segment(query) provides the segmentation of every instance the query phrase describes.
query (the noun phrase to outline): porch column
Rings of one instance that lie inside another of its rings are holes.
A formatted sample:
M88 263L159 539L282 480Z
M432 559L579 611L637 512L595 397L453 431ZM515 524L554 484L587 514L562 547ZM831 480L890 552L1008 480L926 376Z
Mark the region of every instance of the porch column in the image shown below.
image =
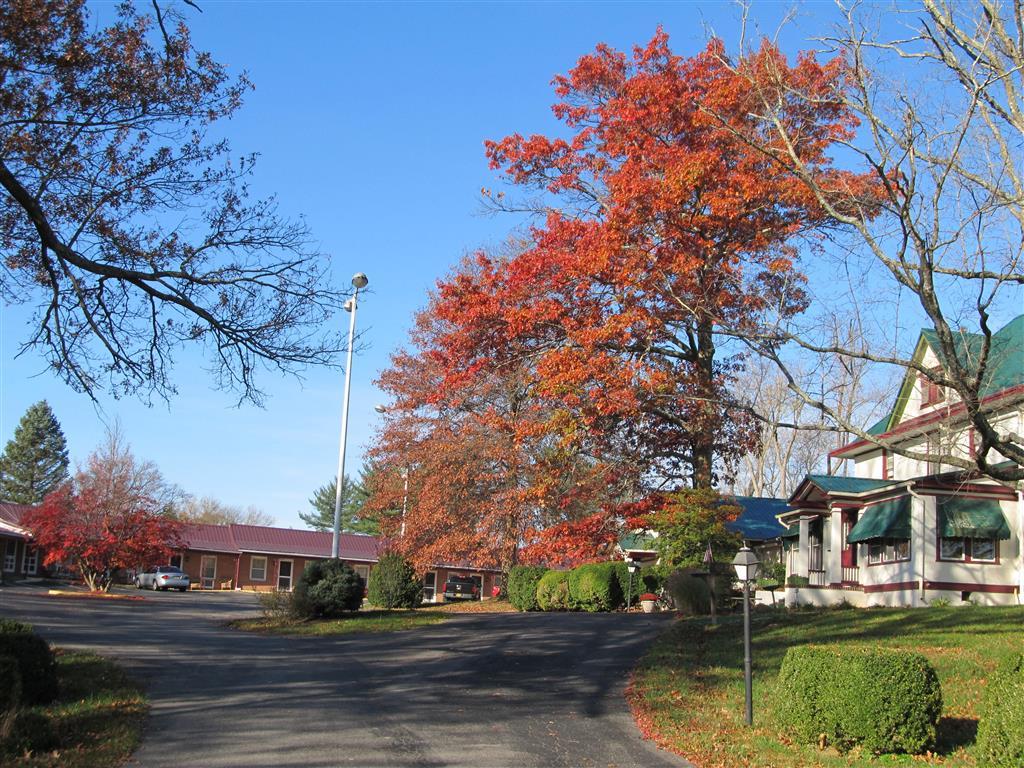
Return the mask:
M809 532L810 518L805 517L801 517L799 523L799 544L794 561L795 568L794 573L799 576L805 577L809 576L808 566L809 540Z

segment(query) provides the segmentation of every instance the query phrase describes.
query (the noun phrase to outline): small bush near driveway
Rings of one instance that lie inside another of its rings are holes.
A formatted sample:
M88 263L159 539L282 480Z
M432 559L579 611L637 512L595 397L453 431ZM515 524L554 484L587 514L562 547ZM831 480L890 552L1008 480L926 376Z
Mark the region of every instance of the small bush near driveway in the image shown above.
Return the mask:
M599 562L579 566L569 572L569 600L571 609L591 612L612 611L623 604L624 596L620 589L616 570L617 562Z
M570 606L569 597L569 572L550 570L539 580L537 588L537 603L539 608L544 611L561 611L568 610Z
M875 754L900 752L920 754L934 747L937 726L942 708L941 690L934 668L921 654L912 651L812 646L790 648L782 662L775 693L775 716L785 731L804 743L833 746L842 754L858 747Z
M978 749L981 756L993 765L1007 768L1024 766L1024 655L1017 655L1006 660L996 673L990 679L986 688L978 730Z
M406 608L416 608L422 603L423 585L410 563L398 553L390 552L381 555L371 574L367 596L369 604L385 609Z
M358 610L361 605L365 589L364 580L344 561L336 559L310 562L306 567L295 587L292 599L294 613L301 618L336 618L347 612Z
M542 566L515 566L510 569L507 580L506 585L509 600L513 607L520 611L538 611L537 594L538 583L548 570Z

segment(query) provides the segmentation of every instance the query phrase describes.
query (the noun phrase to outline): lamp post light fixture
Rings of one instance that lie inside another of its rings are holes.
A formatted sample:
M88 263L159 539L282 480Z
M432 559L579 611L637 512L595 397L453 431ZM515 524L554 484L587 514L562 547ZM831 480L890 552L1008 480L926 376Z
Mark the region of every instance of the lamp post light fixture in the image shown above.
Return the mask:
M338 471L336 482L336 493L331 557L338 560L340 551L341 514L348 422L354 340L356 321L357 300L359 291L367 286L368 278L364 273L358 272L352 278L351 283L354 289L351 297L344 305L345 309L350 312L350 320L343 400Z
M755 553L744 544L735 557L732 562L738 578L743 584L744 634L744 668L745 690L745 725L752 725L752 667L751 644L750 609L750 582L756 579L760 563Z
M625 560L627 567L628 574L626 604L626 610L629 610L631 603L631 587L634 574L640 569L640 565L631 558L627 556Z

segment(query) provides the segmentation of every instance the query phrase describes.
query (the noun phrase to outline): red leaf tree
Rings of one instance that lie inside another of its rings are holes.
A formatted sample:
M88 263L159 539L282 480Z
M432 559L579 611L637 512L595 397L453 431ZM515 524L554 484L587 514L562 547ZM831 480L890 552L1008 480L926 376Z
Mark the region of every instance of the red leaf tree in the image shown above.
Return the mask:
M93 453L72 480L47 496L42 505L30 512L24 519L25 526L31 530L37 544L44 549L46 565L63 563L77 570L88 587L94 591L109 591L114 571L123 568L135 568L166 560L179 542L180 524L169 514L171 490L151 463L136 460L115 430L105 446Z

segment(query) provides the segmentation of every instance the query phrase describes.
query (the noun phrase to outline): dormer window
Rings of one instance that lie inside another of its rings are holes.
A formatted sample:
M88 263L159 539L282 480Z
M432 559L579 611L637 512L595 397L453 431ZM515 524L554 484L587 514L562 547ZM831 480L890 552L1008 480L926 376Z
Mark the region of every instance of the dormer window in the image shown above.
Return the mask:
M924 407L935 405L945 400L945 392L944 387L936 383L923 374L919 374L919 379L922 396L921 405ZM935 369L933 373L938 374L940 369Z

